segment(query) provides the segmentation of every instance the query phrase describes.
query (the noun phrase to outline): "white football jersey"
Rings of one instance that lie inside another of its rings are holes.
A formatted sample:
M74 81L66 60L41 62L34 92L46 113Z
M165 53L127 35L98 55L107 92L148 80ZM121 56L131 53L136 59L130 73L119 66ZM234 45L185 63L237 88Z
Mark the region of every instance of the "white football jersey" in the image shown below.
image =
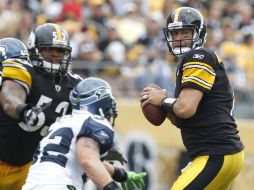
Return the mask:
M45 184L59 184L74 185L78 189L82 189L84 182L84 177L82 180L82 176L85 173L79 164L76 157L76 142L79 137L90 137L96 140L100 145L100 153L102 157L106 155L108 151L113 145L114 132L112 127L108 120L99 116L93 115L91 113L84 111L73 110L73 114L64 116L50 127L49 132L41 141L34 155L34 164L30 167L28 176L26 180L27 184L40 185Z

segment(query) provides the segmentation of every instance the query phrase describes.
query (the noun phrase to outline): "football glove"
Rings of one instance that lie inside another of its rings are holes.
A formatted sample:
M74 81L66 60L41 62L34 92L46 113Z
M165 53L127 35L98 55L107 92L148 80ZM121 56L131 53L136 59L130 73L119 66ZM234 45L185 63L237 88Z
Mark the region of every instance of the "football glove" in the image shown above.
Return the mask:
M38 121L38 116L40 113L51 105L51 102L49 102L44 104L41 106L37 106L39 105L32 107L31 105L25 104L21 104L17 106L16 111L16 112L20 119L21 120L27 124L25 125L31 126L35 126Z
M128 186L130 189L130 190L134 190L139 188L144 188L145 184L142 178L146 176L148 174L145 172L137 173L130 171L128 172L127 173L127 180L125 182L121 182L121 186L123 190L128 190Z
M24 115L24 119L25 123L29 126L33 126L36 125L37 121L38 123L38 116L42 111L40 106L36 106L34 107L30 108L32 109L25 110Z
M107 156L106 154L105 160L110 161L118 161L123 165L125 164L123 163L128 163L127 159L123 154L118 148L113 148L109 150Z

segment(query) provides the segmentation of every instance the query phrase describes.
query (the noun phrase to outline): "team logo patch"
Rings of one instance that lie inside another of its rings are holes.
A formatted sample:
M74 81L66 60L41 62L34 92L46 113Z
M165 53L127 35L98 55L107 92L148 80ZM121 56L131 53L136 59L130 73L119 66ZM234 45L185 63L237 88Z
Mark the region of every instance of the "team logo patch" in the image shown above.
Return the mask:
M194 53L193 58L199 59L203 59L204 57L204 55L199 54L195 54Z
M106 89L98 89L95 93L95 94L97 97L97 99L100 99L112 92L109 91L111 90L104 88Z
M61 86L59 85L55 85L55 88L57 92L60 92L61 90Z
M107 134L103 131L102 131L97 132L101 135L99 136L106 137L107 139L108 135L109 134Z

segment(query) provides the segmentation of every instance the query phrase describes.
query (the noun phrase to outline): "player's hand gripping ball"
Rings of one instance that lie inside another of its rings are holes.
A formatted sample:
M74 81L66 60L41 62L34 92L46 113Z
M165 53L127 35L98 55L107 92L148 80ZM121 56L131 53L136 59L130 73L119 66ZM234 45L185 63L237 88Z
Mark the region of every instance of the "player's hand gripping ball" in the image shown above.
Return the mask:
M156 126L158 126L162 124L165 120L166 118L166 114L162 109L160 106L156 106L149 103L142 107L142 110L143 114L148 121L152 124ZM147 86L147 87L151 87L159 89L162 89L157 85L152 83Z

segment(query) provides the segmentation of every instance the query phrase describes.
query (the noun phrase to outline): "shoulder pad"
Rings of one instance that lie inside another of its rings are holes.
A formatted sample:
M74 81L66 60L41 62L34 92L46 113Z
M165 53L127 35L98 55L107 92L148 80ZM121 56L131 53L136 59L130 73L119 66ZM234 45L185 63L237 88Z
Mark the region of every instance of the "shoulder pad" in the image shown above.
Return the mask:
M32 77L29 71L30 70L26 68L29 67L27 66L32 67L31 63L27 60L19 59L6 59L2 64L2 72L3 80L8 79L13 80L17 82L26 90L27 94L29 94L31 86L32 86Z
M84 137L88 137L92 138L97 141L100 145L100 153L102 154L106 152L111 148L113 144L114 132L112 126L108 123L110 122L105 121L105 119L101 117L92 116L85 120L79 133L77 138L84 136Z
M214 51L211 50L207 48L199 48L194 50L193 50L187 53L184 58L184 63L189 62L198 62L207 64L213 66L215 66L216 62L217 62Z
M184 87L188 87L192 88L197 89L205 93L209 93L212 88L215 81L216 76L217 60L214 52L211 50L204 48L201 48L188 52L182 61L182 81L181 86Z

